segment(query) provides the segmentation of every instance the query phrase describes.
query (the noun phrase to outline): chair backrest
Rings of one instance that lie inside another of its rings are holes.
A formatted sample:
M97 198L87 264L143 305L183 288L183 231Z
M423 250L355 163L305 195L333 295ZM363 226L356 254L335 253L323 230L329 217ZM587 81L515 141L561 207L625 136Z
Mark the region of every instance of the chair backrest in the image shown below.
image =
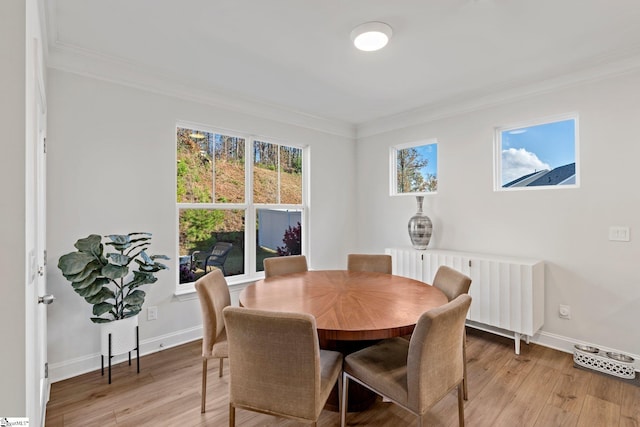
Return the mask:
M283 414L311 420L318 418L324 402L317 403L320 397L320 353L314 317L308 314L267 311L236 307L227 307L224 312L229 350L230 376L229 397L231 403L277 414Z
M452 301L443 306L428 311L421 316L411 337L407 362L408 407L421 414L438 401L463 379L463 364L462 343L465 320L472 298L467 294L463 294Z
M195 286L201 305L203 324L203 357L207 357L211 355L211 351L217 339L224 330L225 326L222 312L224 308L231 305L230 295L228 286L223 274L220 270L213 270L196 281Z
M360 271L377 272L391 274L392 272L392 258L390 255L378 254L348 254L348 264L347 269L350 271Z
M217 242L213 248L210 255L211 259L222 259L226 258L226 257L233 247L233 244L228 242Z
M450 302L459 296L459 295L468 293L472 279L456 270L446 266L440 266L437 271L433 281L433 286L441 290L447 297Z
M280 275L308 271L307 261L305 255L295 255L291 256L286 256L265 258L263 264L264 266L265 278Z

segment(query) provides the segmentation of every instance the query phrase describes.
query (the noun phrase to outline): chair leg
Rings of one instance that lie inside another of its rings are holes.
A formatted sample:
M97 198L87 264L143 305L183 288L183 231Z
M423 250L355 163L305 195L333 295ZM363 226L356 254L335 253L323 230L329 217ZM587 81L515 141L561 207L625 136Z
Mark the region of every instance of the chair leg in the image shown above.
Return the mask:
M225 360L221 357L219 360L219 377L222 377L223 371L223 360Z
M462 381L458 386L457 393L458 397L458 401L459 423L459 427L464 427L464 409L463 392L463 388Z
M202 389L201 393L202 397L201 406L201 413L205 413L206 399L207 376L207 359L203 358L202 382Z
M462 383L463 393L463 398L465 401L468 400L468 389L467 372L466 349L466 329L463 333L463 346L462 350L463 362L463 379Z
M347 375L343 373L342 376L342 387L341 400L339 403L339 408L341 416L341 427L346 427L346 416L348 409L348 404L347 406L348 398L348 387L349 379Z
M235 408L231 402L229 405L229 427L235 427Z

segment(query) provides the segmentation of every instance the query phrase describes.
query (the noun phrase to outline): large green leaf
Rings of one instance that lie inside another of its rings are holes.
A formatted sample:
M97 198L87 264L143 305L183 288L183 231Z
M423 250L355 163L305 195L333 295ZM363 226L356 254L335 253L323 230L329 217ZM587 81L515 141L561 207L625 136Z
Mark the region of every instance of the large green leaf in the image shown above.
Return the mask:
M97 294L102 289L103 285L99 284L98 284L94 283L87 287L80 289L74 289L76 293L78 293L81 297L85 298L93 296Z
M79 282L83 280L89 276L92 272L96 271L99 273L102 267L102 264L98 260L94 260L87 265L84 270L79 273L71 275L64 275L66 279L72 282Z
M108 235L107 237L112 241L105 244L113 246L117 251L123 251L127 248L131 246L129 235Z
M128 267L124 266L120 266L112 264L106 264L102 269L102 275L110 279L118 279L126 276L129 271Z
M129 294L124 298L124 302L125 304L134 305L142 305L144 302L145 297L146 293L144 291L140 290L135 290Z
M108 323L114 320L110 319L109 319L97 317L93 317L89 319L94 323L98 323L99 324L104 323Z
M115 253L108 253L107 256L111 261L114 265L124 266L128 265L131 259L129 256L123 254Z
M58 263L58 267L62 272L65 276L77 274L83 271L87 266L91 262L95 259L92 255L82 252L73 252L65 255L61 256Z
M112 303L103 302L101 303L93 305L93 309L92 313L96 316L101 316L101 315L109 312L115 307Z
M134 277L126 286L132 289L141 286L145 284L151 284L156 282L157 280L152 273L143 272L139 271L133 271Z
M82 289L87 287L93 284L100 274L100 271L92 271L91 274L84 279L79 281L75 281L71 283L74 289Z
M125 309L130 311L126 312L125 313L124 317L130 317L137 314L142 310L142 306L141 305L137 305L133 306L126 305L125 308Z
M88 253L99 254L103 252L100 247L101 243L101 236L92 234L86 238L78 240L74 245L79 251Z
M90 297L86 297L85 299L88 303L93 304L98 304L106 301L109 299L115 298L115 295L113 291L106 287L102 287L102 289L96 294Z

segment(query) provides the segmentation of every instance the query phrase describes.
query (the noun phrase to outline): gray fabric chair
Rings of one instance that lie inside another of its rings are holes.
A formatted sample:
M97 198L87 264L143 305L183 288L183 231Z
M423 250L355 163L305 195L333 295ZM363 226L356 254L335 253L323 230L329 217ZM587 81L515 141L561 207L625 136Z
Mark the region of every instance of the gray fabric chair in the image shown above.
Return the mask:
M308 314L266 311L236 307L226 307L223 312L229 341L230 384L229 389L229 426L235 426L235 409L239 408L294 419L315 425L332 389L337 382L340 391L343 355L339 352L320 350L314 317Z
M468 293L472 280L472 279L456 270L446 266L440 266L437 271L433 281L433 286L441 290L447 297L450 302L460 295ZM468 384L467 377L466 354L466 329L463 335L463 365L464 369L463 382L463 396L464 400L468 400Z
M275 257L265 258L263 262L265 275L265 279L274 276L308 271L307 261L305 255L293 255L289 256Z
M390 255L378 254L348 254L348 264L347 269L350 271L360 271L377 272L389 274L392 274L392 258Z
M199 279L195 282L195 287L200 301L202 313L203 327L202 357L203 361L202 376L202 393L201 412L205 413L206 399L207 367L208 358L219 358L219 377L221 377L223 372L223 360L228 357L228 345L224 320L222 314L223 309L231 304L229 289L226 281L221 270L214 270Z
M347 400L348 383L352 379L418 416L418 425L423 426L425 412L457 386L459 426L464 427L464 406L462 394L463 369L462 348L460 344L463 334L465 318L471 302L471 296L464 294L443 306L428 311L421 316L409 341L399 337L384 340L372 346L346 356L343 366L343 378L342 409ZM341 412L341 427L346 426L346 410Z

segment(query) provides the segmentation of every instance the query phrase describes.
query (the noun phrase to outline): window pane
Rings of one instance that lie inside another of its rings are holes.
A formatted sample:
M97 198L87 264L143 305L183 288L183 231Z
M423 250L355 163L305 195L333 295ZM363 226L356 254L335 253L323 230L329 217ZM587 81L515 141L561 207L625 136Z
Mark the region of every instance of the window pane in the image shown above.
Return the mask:
M501 156L501 175L499 179L501 188L516 188L550 186L576 185L576 144L575 119L569 119L555 122L539 124L526 127L503 129L499 131L499 138L500 146L498 151Z
M293 147L280 146L280 179L281 185L280 196L281 198L280 203L285 204L302 204L302 149Z
M179 209L180 283L192 282L207 272L217 268L223 269L226 277L244 273L244 210L198 209ZM233 245L231 250L226 254L226 258L221 259L211 252L218 242L227 242Z
M278 186L278 145L255 140L254 145L254 203L270 203L272 204L279 203L278 196L279 189Z
M302 204L302 149L274 144L260 141L254 141L254 174L254 202L266 204Z
M259 209L256 214L257 236L256 261L256 271L264 271L263 260L266 258L275 256L298 255L302 254L301 247L301 240L302 236L301 225L301 211L295 211L272 209Z
M244 139L192 129L177 128L177 202L182 203L242 203L244 199Z
M215 189L216 203L240 203L244 202L245 196L245 139L217 134L215 136Z
M427 192L433 192L437 191L437 143L418 145L411 147L396 150L396 190L398 194L406 193Z
M210 203L212 199L213 177L213 169L212 154L210 148L212 134L191 129L177 128L177 201L185 203Z

